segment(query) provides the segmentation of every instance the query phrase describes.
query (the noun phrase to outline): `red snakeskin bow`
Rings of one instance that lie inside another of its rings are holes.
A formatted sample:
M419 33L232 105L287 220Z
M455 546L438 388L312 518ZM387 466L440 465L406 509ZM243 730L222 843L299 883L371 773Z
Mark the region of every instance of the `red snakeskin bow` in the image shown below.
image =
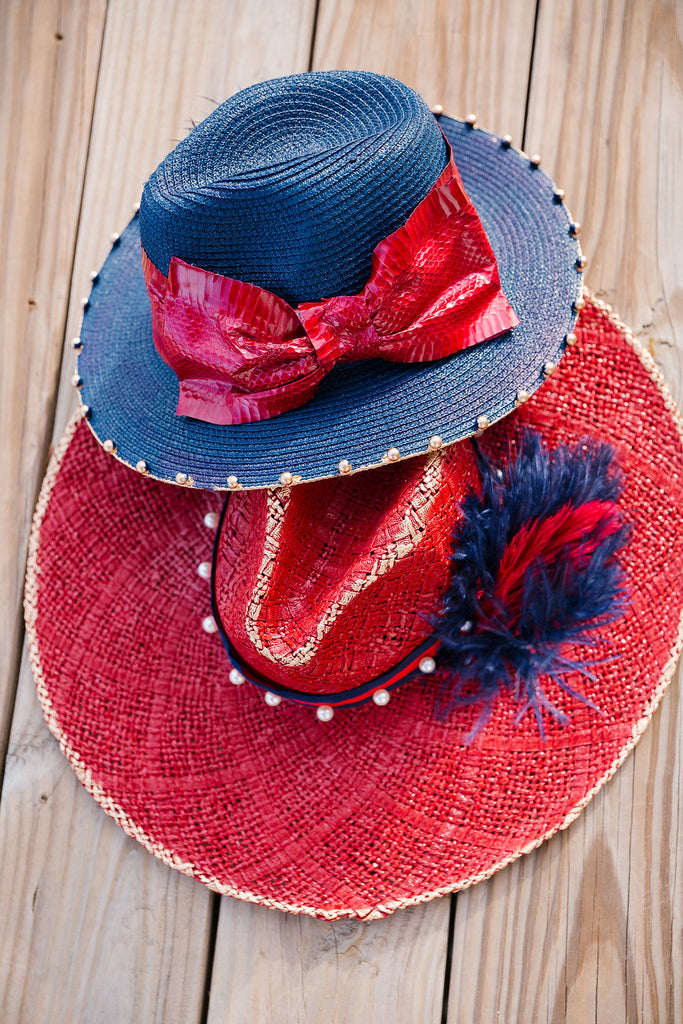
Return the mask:
M142 250L143 268L151 303L155 347L179 378L180 390L176 413L218 424L238 424L266 419L301 405L312 397L320 381L337 363L375 358L408 363L439 359L508 331L519 322L501 289L495 258L478 216L465 191L452 157L430 191L401 228L376 245L370 278L360 294L304 303L295 309L279 297L259 287L195 267L173 257L166 279Z

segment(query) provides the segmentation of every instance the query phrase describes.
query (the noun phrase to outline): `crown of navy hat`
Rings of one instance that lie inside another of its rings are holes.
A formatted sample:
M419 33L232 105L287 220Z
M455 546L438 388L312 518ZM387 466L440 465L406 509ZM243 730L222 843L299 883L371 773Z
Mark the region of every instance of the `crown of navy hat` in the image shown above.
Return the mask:
M433 115L416 92L396 80L369 73L339 71L290 76L254 86L222 104L165 158L146 183L140 209L141 244L157 269L167 276L171 257L270 290L292 304L358 291L369 277L373 250L377 243L401 225L428 191L447 162L446 142Z

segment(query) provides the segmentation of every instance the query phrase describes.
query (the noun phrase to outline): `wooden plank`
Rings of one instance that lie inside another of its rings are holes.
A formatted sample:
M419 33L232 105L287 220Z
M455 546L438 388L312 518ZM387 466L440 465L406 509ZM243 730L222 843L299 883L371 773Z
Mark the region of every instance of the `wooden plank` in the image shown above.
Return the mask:
M683 702L677 697L675 681L636 751L569 829L484 883L457 897L448 1021L452 1022L533 1020L539 1024L595 1020L605 1024L635 1021L667 1022L681 1019L681 898L680 865L683 849L681 822Z
M67 1022L186 1022L199 1021L210 931L210 895L198 883L170 869L145 852L107 817L78 783L43 722L32 684L27 656L22 665L15 723L8 756L0 817L0 904L3 908L3 930L0 939L0 1002L3 1019L14 1024L63 1024Z
M596 296L613 305L660 362L679 405L683 402L682 372L683 272L680 239L683 222L683 200L679 172L683 161L683 136L681 132L681 47L683 43L683 7L650 0L621 0L613 2L543 0L539 19L526 142L528 152L538 151L565 191L570 208L583 225L582 244L588 259L586 282Z
M198 1022L202 1014L212 898L208 890L163 866L117 828L82 790L50 738L37 706L27 665L22 670L0 811L0 856L6 869L0 874L4 927L0 942L0 1004L7 1019L15 1022L112 1021ZM70 291L67 339L77 332L80 319L79 299L89 289L88 270L99 265L107 252L109 233L125 225L147 175L180 137L221 99L252 81L307 67L314 0L295 0L285 9L278 0L263 0L246 5L218 0L187 2L112 0L108 9L72 283L70 276L74 242L54 274L63 297ZM53 234L62 216L64 161L54 168L49 155L50 185L41 214ZM57 439L76 401L69 383L73 357L67 342L53 439ZM42 435L34 427L25 444L42 446ZM19 409L31 398L17 383ZM54 395L56 359L53 355L52 390L46 388L47 402ZM29 47L37 29L29 20ZM27 516L34 497L24 497Z
M683 878L682 874L683 716L679 673L639 746L575 824L539 850L457 899L449 1022L480 1020L558 1022L666 1022L683 1019L682 944ZM679 247L681 223L680 168L683 101L680 85L682 10L656 3L541 0L525 148L542 153L545 165L565 189L572 213L584 223L583 244L589 259L586 284L599 296L614 304L659 359L675 394L683 397L683 315Z
M67 307L69 276L77 228L105 11L104 2L62 4L55 0L39 0L30 4L16 2L2 6L0 49L0 166L3 242L0 252L0 426L0 585L0 650L4 653L0 670L0 757L4 757L20 659L23 624L21 605L26 548L33 506L45 464Z
M231 1024L254 1019L264 1023L333 1020L335 1024L440 1022L446 966L449 899L399 912L384 920L362 924L347 921L327 923L293 917L223 899L221 909L211 985L209 1024ZM320 0L313 68L362 68L393 75L421 91L429 103L442 103L446 111L457 115L477 106L483 124L521 137L535 7L535 3L470 3L457 5L399 0Z
M367 923L349 920L326 922L300 916L295 917L255 905L231 903L229 913L224 913L226 898L222 901L207 1024L235 1024L252 1021L303 1024L320 1021L347 1022L367 1021L376 1024L405 1021L418 1022L440 1021L443 996L443 968L446 952L449 900L410 908L387 920Z
M536 4L530 0L481 0L477 2L450 3L446 0L320 0L314 59L314 69L355 68L388 74L414 87L430 105L441 104L448 115L461 118L475 111L481 125L500 134L511 133L516 140L521 139L531 54Z

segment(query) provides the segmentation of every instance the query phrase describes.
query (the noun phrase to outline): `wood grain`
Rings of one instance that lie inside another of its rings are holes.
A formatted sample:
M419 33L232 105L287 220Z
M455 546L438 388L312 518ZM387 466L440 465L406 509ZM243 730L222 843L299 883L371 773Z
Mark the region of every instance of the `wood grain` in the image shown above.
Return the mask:
M12 727L8 768L0 806L0 847L4 869L0 876L0 896L5 926L0 937L0 1001L5 1019L18 1022L152 1022L187 1024L200 1019L205 992L212 896L206 889L163 866L117 829L79 786L42 721L28 669L24 665ZM301 0L284 7L276 0L247 4L211 1L190 3L155 0L141 5L128 0L111 0L107 13L87 165L78 172L84 184L76 251L73 236L53 274L63 297L70 295L67 339L78 332L81 296L89 290L88 271L103 262L110 233L126 224L146 176L173 145L221 99L252 81L307 67L314 0ZM41 214L49 233L59 224L63 163L53 167L51 153L44 156L51 182ZM76 401L70 384L73 356L67 340L53 436L57 440ZM57 360L63 337L64 304L58 339L53 341L51 377L45 387L44 404L54 406ZM50 417L40 424L32 423L26 443L36 445L42 461L49 437ZM23 47L45 48L44 34L29 18ZM17 409L30 408L32 399L18 377L15 383ZM15 411L12 430L17 440L21 417ZM34 493L24 497L27 523ZM68 117L60 107L59 120L68 129ZM19 611L19 591L10 599Z
M17 2L3 5L0 21L0 169L3 242L0 252L0 438L0 652L0 756L4 756L20 660L23 625L21 605L27 541L33 507L46 459L67 309L70 270L77 230L105 12L104 1L63 4L55 0L39 0L29 4Z
M449 1022L478 1020L560 1022L667 1022L683 1019L681 915L683 904L681 805L683 800L682 762L683 708L679 685L674 681L644 738L613 779L568 830L484 884L459 897L456 912ZM681 146L681 11L655 3L564 3L542 0L535 48L526 148L542 152L545 166L565 189L572 213L584 223L583 244L588 255L587 286L615 305L661 362L673 391L683 396L683 310L680 267L681 198L675 156Z
M572 3L543 0L540 10L528 116L527 149L541 152L545 165L565 189L570 209L583 226L582 243L588 259L586 282L596 296L613 305L664 366L679 406L683 398L683 251L679 242L683 228L683 199L680 169L683 164L683 134L681 130L683 75L683 6L651 0L576 0Z
M210 896L200 885L159 863L128 838L77 783L66 760L44 725L33 689L27 658L22 664L20 687L0 806L0 904L3 908L3 928L0 937L0 1002L3 1020L11 1024L63 1024L67 1022L183 1022L199 1021L210 931Z
M460 118L475 111L482 125L501 134L511 133L518 141L522 133L536 9L535 0L488 0L454 3L444 0L320 0L314 56L314 69L357 68L392 75L416 89L430 105L441 104L447 114Z
M682 855L681 803L683 702L677 699L674 683L635 752L569 829L484 883L457 897L449 1022L532 1020L541 1024L594 1021L606 1024L629 1022L672 1022L681 1019L681 883L676 870Z
M0 726L7 725L20 654L20 595L27 530L54 418L57 438L73 406L71 351L67 347L55 411L62 339L77 333L89 273L107 254L109 233L125 225L146 175L191 125L223 98L247 83L307 67L316 0L171 0L92 0L7 0L2 9L0 116L4 243L0 257L1 373L0 624ZM0 907L0 1004L8 1024L144 1022L215 1024L306 1021L391 1023L440 1022L450 900L437 901L370 924L310 921L222 898L216 943L212 951L210 893L159 863L124 835L80 788L41 720L24 654L0 806ZM540 151L584 227L590 288L617 307L659 359L679 400L683 399L681 254L681 7L642 0L540 0L534 48L535 0L450 3L446 0L320 0L314 67L362 67L399 76L454 115L476 111L483 125L523 140L527 84L531 76L525 148ZM683 1019L683 827L683 705L675 682L637 750L570 829L481 885L457 896L448 1018L449 1022L668 1022ZM211 963L209 1008L203 1006Z
M308 1024L316 1022L391 1024L405 1021L425 1023L441 1020L448 923L448 899L434 905L409 908L387 919L365 923L351 920L328 922L282 914L265 908L232 902L226 915L223 911L228 900L224 898L219 925L208 1024L240 1024L258 1020L259 1024Z

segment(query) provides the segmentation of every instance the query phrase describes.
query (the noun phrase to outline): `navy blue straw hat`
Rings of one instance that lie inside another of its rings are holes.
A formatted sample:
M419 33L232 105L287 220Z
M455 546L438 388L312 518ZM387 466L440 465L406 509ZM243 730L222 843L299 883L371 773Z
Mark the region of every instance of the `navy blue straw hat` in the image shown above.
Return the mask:
M272 486L293 479L311 480L378 465L463 439L509 413L544 382L570 343L582 292L582 259L575 228L559 192L537 164L504 140L469 123L433 115L415 92L395 80L370 73L334 71L291 76L250 87L221 105L164 159L145 186L140 211L116 241L93 286L83 317L76 379L92 430L102 445L128 465L163 480L214 489ZM441 360L404 364L375 359L335 366L306 404L261 422L221 425L176 414L179 380L153 344L151 308L141 262L141 245L158 272L167 276L171 258L264 288L292 304L359 292L369 277L374 246L402 226L442 173L449 159L447 138L464 185L480 217L497 260L502 287L520 322L512 331Z

